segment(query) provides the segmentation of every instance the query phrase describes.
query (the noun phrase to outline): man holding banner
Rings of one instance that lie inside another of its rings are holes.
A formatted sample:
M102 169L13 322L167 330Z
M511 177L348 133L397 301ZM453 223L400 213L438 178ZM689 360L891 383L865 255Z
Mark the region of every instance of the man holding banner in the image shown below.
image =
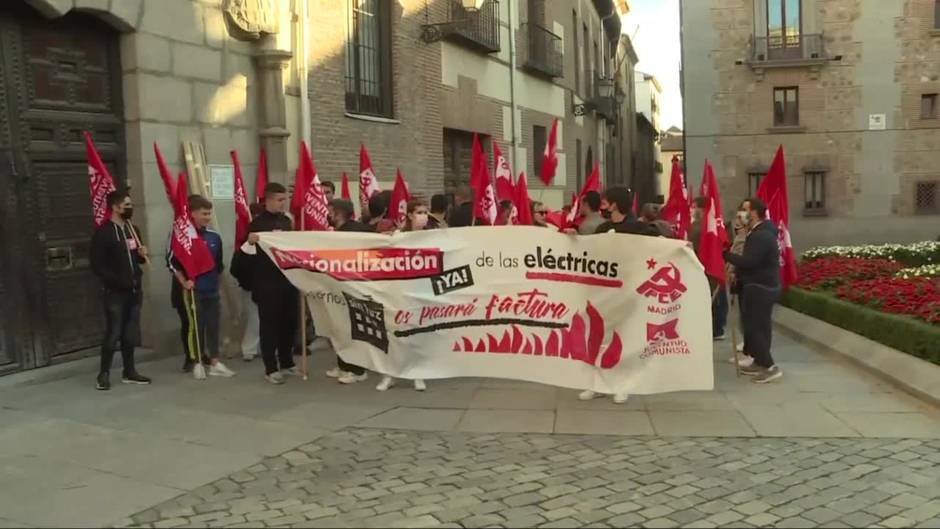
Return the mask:
M102 341L100 368L96 383L96 389L104 391L111 389L110 374L114 352L120 342L123 365L122 382L129 384L150 384L151 380L135 371L134 350L140 339L140 313L142 298L142 265L148 258L147 248L141 244L136 228L130 222L133 212L133 204L126 190L118 190L107 193L106 204L110 211L110 218L97 229L91 241L90 252L90 263L92 271L102 283L102 294L106 321L105 334Z

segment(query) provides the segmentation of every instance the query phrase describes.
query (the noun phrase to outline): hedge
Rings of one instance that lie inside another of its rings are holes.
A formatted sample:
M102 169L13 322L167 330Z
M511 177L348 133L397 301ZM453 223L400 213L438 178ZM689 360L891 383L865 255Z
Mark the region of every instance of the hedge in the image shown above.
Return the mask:
M841 328L858 334L885 345L931 362L940 365L940 326L932 325L907 316L888 314L838 299L830 293L809 291L792 287L784 294L783 305Z

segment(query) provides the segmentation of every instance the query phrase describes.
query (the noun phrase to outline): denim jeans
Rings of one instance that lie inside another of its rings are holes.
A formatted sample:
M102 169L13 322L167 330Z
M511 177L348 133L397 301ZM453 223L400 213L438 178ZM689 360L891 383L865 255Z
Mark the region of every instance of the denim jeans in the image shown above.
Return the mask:
M102 299L106 323L104 336L101 348L100 373L109 373L112 366L114 353L120 343L123 365L123 372L125 376L135 374L134 351L140 340L140 313L142 296L140 291L124 291L102 290Z
M729 309L728 295L725 286L719 286L717 294L712 304L713 330L713 337L721 336L725 334Z

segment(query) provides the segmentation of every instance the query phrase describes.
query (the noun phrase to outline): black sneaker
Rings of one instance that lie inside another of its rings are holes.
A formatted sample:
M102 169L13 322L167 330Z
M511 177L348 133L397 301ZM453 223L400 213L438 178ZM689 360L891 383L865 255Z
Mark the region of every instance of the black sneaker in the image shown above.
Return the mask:
M151 384L152 380L149 378L141 375L137 373L133 373L129 375L124 375L122 378L122 382L126 384L133 384L146 385Z
M195 362L187 358L184 362L180 370L184 373L192 373Z
M96 383L96 389L102 391L107 391L111 389L111 386L108 373L100 373L97 378Z

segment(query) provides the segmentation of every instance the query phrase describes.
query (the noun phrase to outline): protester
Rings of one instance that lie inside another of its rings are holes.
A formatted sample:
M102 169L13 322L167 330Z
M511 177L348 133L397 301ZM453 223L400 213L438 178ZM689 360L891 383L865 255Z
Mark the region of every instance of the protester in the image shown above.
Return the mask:
M430 210L430 215L428 229L439 229L449 227L446 221L447 213L447 200L444 194L435 194L431 197Z
M709 287L712 294L712 302L711 306L713 329L713 340L719 341L725 339L725 328L727 324L728 306L728 300L726 286L718 282L715 278L708 276ZM689 237L697 256L708 200L705 196L699 196L694 200L693 221L689 233Z
M300 374L294 363L292 352L299 316L299 297L297 291L266 252L257 251L252 284L252 298L258 306L260 325L260 345L265 367L265 380L277 385L285 383L283 374L296 375ZM287 189L280 183L272 182L265 187L264 211L253 219L249 227L249 243L257 245L259 232L292 230L292 222L284 212L288 205Z
M549 213L548 208L541 202L537 201L532 201L530 205L531 209L534 226L543 227L548 227L547 217Z
M741 368L741 372L752 377L755 383L767 383L782 377L782 371L774 362L771 353L773 308L781 293L780 272L780 254L777 239L777 228L766 218L767 207L760 199L750 198L744 204L749 216L750 232L746 238L742 255L737 255L725 250L724 255L726 261L735 266L741 289L741 300L744 329L744 349L754 360L753 365Z
M510 200L504 200L499 202L498 211L495 225L502 226L512 224L512 214L514 206L513 202Z
M404 228L401 230L406 232L423 230L427 228L429 212L427 205L423 200L417 199L411 199L407 205L407 216ZM395 381L392 376L384 375L380 383L376 386L376 390L382 392L386 391L394 385ZM415 391L426 391L426 386L425 381L421 379L415 379L413 383Z
M618 233L643 235L648 236L660 236L658 230L632 217L632 205L631 194L628 188L621 186L617 186L605 189L601 201L601 208L609 219L598 227L595 233L606 233L612 230Z
M321 192L325 195L328 204L332 201L335 194L335 186L333 182L327 180L320 183L320 188Z
M252 361L259 353L260 344L258 307L252 299L251 291L253 278L254 256L246 254L241 248L235 248L230 267L230 273L236 280L242 292L241 298L242 320L245 326L241 342L242 359L247 362ZM256 217L263 211L263 206L259 203L252 203L249 207L252 219Z
M731 227L732 231L732 240L731 253L738 255L742 254L746 238L748 233L749 215L745 208L746 201L740 204L738 208ZM730 264L726 264L726 272L731 292L737 299L740 320L738 324L743 333L743 310L739 294L740 289L738 283L735 267ZM735 355L730 358L731 363L739 362L740 366L750 366L753 362L753 358L744 352L744 344L743 340L737 346L737 352L744 353L739 360Z
M337 232L373 232L372 228L365 224L354 220L354 207L351 201L340 199L334 199L331 203ZM345 362L337 353L337 367L326 372L327 377L338 379L338 383L349 384L363 381L368 378L365 368Z
M213 204L202 195L191 195L188 200L189 211L198 236L205 241L214 259L215 267L193 279L189 277L170 249L168 253L168 264L175 277L182 298L183 291L188 291L195 301L196 334L203 362L208 365L209 376L231 377L236 374L219 360L220 352L220 325L221 311L220 276L223 270L223 248L221 236L216 232L208 228L212 220ZM188 369L184 363L184 371L192 371L192 360L190 356ZM177 302L185 305L186 301L181 299Z
M661 205L652 203L647 203L642 206L640 214L641 220L647 224L656 228L660 236L669 238L673 238L674 234L671 225L667 222L661 219Z
M581 210L585 215L578 228L578 233L582 235L594 234L599 226L605 222L605 220L600 212L601 206L601 195L596 191L588 191L581 200Z
M460 184L457 189L455 195L455 205L447 222L449 227L464 227L473 225L474 221L473 204L474 196L472 188L466 184Z
M369 224L375 233L391 233L397 230L393 219L387 218L388 210L391 199L392 191L385 190L375 194L369 200L369 211L370 217Z
M99 373L96 382L96 389L104 391L111 389L110 374L115 350L120 342L123 367L122 382L129 384L151 384L151 379L139 374L135 366L134 352L140 336L140 312L142 297L142 265L148 258L147 248L140 243L137 228L130 223L133 213L133 204L126 190L116 190L107 195L106 202L110 212L110 219L102 224L93 235L90 245L90 268L102 284L102 298L105 316L105 332L102 341Z

